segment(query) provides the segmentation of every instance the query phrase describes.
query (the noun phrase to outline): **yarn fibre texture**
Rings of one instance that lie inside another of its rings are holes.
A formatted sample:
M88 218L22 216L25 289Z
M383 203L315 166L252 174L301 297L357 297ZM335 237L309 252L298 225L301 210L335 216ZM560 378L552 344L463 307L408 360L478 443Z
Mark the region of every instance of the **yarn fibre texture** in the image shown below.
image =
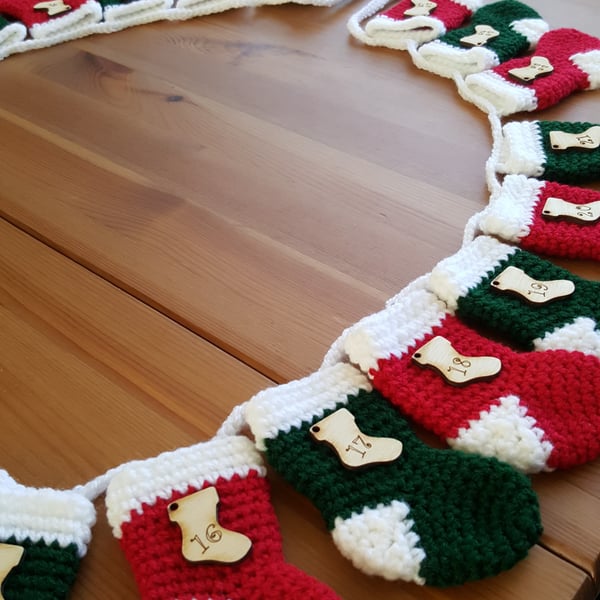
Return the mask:
M424 583L435 586L450 586L493 575L512 566L524 557L540 535L541 529L537 499L527 480L509 465L496 460L449 450L440 450L428 447L417 438L401 415L379 393L362 390L357 395L349 396L336 407L314 417L308 414L302 424L282 431L275 438L265 439L266 454L271 465L300 492L308 497L320 511L328 528L335 531L346 520L351 520L368 508L378 513L399 500L409 506L408 516L425 556L420 566L419 575ZM310 439L309 429L316 421L342 407L349 409L361 431L368 435L391 437L401 440L404 446L402 455L394 462L351 471L343 467L331 449ZM365 530L363 543L367 548L369 537L378 538L383 532ZM355 557L355 566L361 567L361 561Z
M10 571L4 582L2 590L6 600L62 600L67 597L76 577L82 557L86 554L87 546L91 539L91 529L96 519L94 505L85 497L71 490L58 490L50 488L37 488L23 485L14 480L6 471L0 469L0 543L21 546L24 550L21 562Z
M487 41L484 47L496 54L498 63L504 62L511 58L527 52L532 45L530 39L513 24L523 19L541 19L540 14L529 6L516 0L502 0L484 6L476 11L468 25L451 30L439 38L439 41L463 50L466 50L460 40L466 36L472 35L475 30L475 25L489 25L498 31L500 35Z
M281 535L276 515L270 500L270 490L260 456L251 440L242 436L224 436L190 447L171 451L145 461L135 461L121 470L109 485L107 492L107 508L109 521L133 572L142 600L280 600L284 598L305 598L309 600L340 600L332 589L284 561ZM247 536L252 544L249 553L237 563L225 564L187 561L182 554L182 531L177 524L170 521L168 507L170 503L212 486L218 493L217 521L220 527Z
M55 541L49 544L43 541L33 542L29 539L20 542L13 536L0 541L4 543L19 545L25 549L25 553L20 565L11 571L4 584L2 590L5 600L62 600L66 599L76 578L80 563L76 543L64 547Z
M558 198L571 205L584 211L595 203L600 202L600 192L591 189L566 185L555 182L530 179L520 175L506 175L499 192L491 198L487 208L482 212L478 225L482 232L487 235L497 236L507 242L518 244L523 250L548 257L559 257L600 261L600 220L593 222L585 222L572 219L550 219L544 216L544 208L548 198Z
M531 350L539 346L539 341L564 328L585 319L592 335L599 335L600 311L600 283L584 279L526 250L517 249L514 253L502 260L498 265L481 274L480 282L457 300L457 315L471 325L487 327L503 335L523 349ZM506 292L498 291L492 283L497 276L510 265L522 270L533 279L541 281L566 280L573 282L576 290L569 296L563 297L544 304L533 305L520 297ZM596 354L595 341L589 351ZM574 349L565 341L565 349Z

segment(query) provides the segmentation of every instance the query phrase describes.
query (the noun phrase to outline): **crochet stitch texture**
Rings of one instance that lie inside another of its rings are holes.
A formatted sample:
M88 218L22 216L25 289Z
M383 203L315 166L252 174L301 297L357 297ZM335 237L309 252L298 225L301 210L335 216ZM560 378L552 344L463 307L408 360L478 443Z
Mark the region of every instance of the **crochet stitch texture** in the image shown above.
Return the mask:
M488 205L478 218L477 225L484 234L498 237L507 242L519 245L524 250L546 256L600 261L600 219L594 221L590 217L600 201L600 193L592 189L565 185L554 182L528 178L522 175L507 175L497 193L493 194ZM574 213L583 213L589 220L584 220L565 217L548 217L545 210L546 202L555 197L572 207Z
M371 389L366 379L352 366L340 363L299 380L261 392L249 402L247 418L258 444L265 447L269 463L292 485L311 500L321 513L341 553L364 572L392 580L401 579L434 586L449 586L492 575L509 568L526 555L541 533L537 499L527 479L506 463L453 450L439 450L427 446L417 438L399 412L381 395ZM329 446L313 442L308 432L312 425L343 406L353 414L360 430L368 435L395 438L404 444L402 454L394 462L350 470L344 467Z
M284 598L305 598L309 600L340 600L331 589L284 561L281 536L276 516L271 503L263 462L252 441L242 436L226 436L124 465L108 486L106 497L108 519L131 567L143 600L194 600L200 598L226 598L230 600L280 600ZM238 562L230 564L188 562L182 554L182 534L176 524L169 521L168 508L169 503L209 487L215 487L219 496L218 521L220 526L248 537L253 544L249 554Z

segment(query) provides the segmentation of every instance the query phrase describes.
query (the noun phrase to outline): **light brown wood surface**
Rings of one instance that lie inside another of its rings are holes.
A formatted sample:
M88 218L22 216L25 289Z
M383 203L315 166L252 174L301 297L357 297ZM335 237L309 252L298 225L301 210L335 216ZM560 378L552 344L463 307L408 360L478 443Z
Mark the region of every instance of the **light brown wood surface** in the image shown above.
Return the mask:
M459 248L467 220L487 203L484 168L492 144L486 115L459 97L453 83L416 69L405 52L363 46L347 34L346 21L361 3L347 2L330 8L288 5L236 10L183 22L160 22L9 57L0 63L0 217L0 415L0 465L25 485L67 488L91 479L116 465L210 438L233 408L263 388L306 375L318 367L327 349L347 325L381 308L385 300ZM344 600L408 598L502 600L592 600L600 588L600 461L569 471L532 477L541 505L545 534L525 561L497 577L449 590L386 582L360 574L337 551L316 510L272 471L269 476L288 561L330 584ZM103 498L97 500L98 523L72 595L73 599L138 598L131 572L106 521ZM600 37L597 0L529 1L553 27L575 27ZM581 93L542 113L513 118L598 121L599 92ZM593 262L555 261L583 276L600 281L600 268Z

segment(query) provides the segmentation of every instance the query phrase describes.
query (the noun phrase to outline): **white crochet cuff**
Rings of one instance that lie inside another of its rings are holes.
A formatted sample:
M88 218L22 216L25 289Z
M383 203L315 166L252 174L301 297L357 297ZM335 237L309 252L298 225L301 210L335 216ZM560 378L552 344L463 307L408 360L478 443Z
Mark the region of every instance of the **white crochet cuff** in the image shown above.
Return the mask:
M468 75L465 80L464 88L459 88L459 92L464 99L471 102L488 113L487 105L491 105L499 116L505 116L524 111L530 112L537 109L537 97L534 89L508 81L492 70Z
M405 354L410 346L431 332L434 327L439 325L448 313L446 305L431 292L424 289L418 289L407 295L399 296L398 300L381 311L365 317L350 328L345 338L344 348L350 362L355 364L367 374L378 369L378 361L393 356L399 357Z
M46 544L58 543L63 549L75 543L79 557L85 556L91 537L91 530L96 520L96 513L93 503L82 495L71 490L58 490L50 488L37 488L24 486L17 482L4 469L0 473L0 540L6 540L14 536L18 544L28 540L35 542L42 541Z
M534 218L536 207L539 201L539 195L546 182L521 175L507 175L497 193L492 196L488 205L482 212L478 225L482 233L486 235L496 236L510 243L519 243L521 239L529 235Z
M413 61L417 67L446 78L453 78L458 74L464 76L473 73L477 73L498 65L500 60L495 52L484 47L460 48L437 39L419 47L412 55Z
M478 285L487 274L499 266L501 262L518 250L515 246L508 245L488 236L479 236L463 247L455 254L441 261L432 270L429 280L429 288L453 310L457 309L458 299L467 295L470 289Z
M122 524L131 520L132 511L142 514L144 505L154 505L158 499L169 499L175 491L184 493L191 487L201 489L205 484L214 485L219 478L230 479L236 475L246 477L251 470L256 470L262 477L267 474L261 457L251 440L243 436L213 438L206 442L172 451L165 452L153 458L131 462L123 465L109 483L106 494L107 517L116 538L122 538Z
M88 0L78 8L62 16L54 18L44 23L37 23L33 25L30 30L32 38L36 39L54 37L60 38L53 43L61 42L82 37L82 31L86 35L90 34L87 30L90 25L98 23L102 20L103 13L101 5L94 0Z
M128 3L108 5L104 7L104 18L105 22L120 26L119 28L130 27L166 19L169 11L172 5L172 0L138 0Z
M3 46L8 46L21 41L25 39L27 35L27 29L23 23L11 23L0 29L0 56L2 56L3 52L2 50Z
M546 156L544 151L542 135L537 121L511 122L502 125L502 134L498 142L498 151L496 167L499 173L508 174L522 174L533 177L539 177L543 175L546 161Z
M445 34L446 28L443 22L430 16L420 16L402 20L392 19L385 15L378 15L366 23L363 35L354 28L349 27L351 33L366 44L389 47L394 49L405 50L411 40L419 45L431 41Z
M302 379L293 381L261 391L250 400L247 408L246 417L256 441L257 447L261 450L266 450L265 439L275 439L282 431L288 432L294 427L300 427L310 416L322 416L325 410L333 409L339 404L346 404L348 395L356 395L361 389L371 391L371 386L364 374L351 365L339 363L330 367L324 368Z

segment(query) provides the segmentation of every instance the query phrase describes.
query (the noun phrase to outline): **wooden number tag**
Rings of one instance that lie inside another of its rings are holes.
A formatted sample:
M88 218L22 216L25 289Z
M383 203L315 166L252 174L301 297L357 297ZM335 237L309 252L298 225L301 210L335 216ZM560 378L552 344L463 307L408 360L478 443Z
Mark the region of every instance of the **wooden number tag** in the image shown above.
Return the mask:
M595 125L580 133L568 133L560 131L551 131L549 134L551 146L553 150L566 150L571 148L589 150L597 149L600 145L600 125Z
M567 202L563 199L552 197L548 197L542 210L542 215L547 219L567 220L582 224L588 224L597 222L600 218L600 200L586 204L575 204Z
M7 577L11 570L19 564L24 553L24 548L20 546L10 544L0 543L0 600L4 600L4 596L2 594L2 586L4 581Z
M404 11L404 16L426 16L430 15L437 6L435 2L428 0L412 0L413 7Z
M495 377L500 371L502 366L501 362L497 357L482 356L472 357L459 354L447 339L441 336L436 336L420 348L412 355L412 359L421 366L431 368L437 371L445 378L448 383L459 386Z
M575 290L575 286L573 282L569 280L561 280L539 281L534 279L529 276L522 270L510 265L493 280L491 285L496 289L501 291L515 294L534 304L542 304L571 295Z
M475 25L475 33L461 38L460 42L463 46L472 47L477 47L485 45L490 40L500 35L500 33L492 27L488 25Z
M509 70L508 73L513 77L523 83L529 83L542 76L548 75L554 71L554 68L547 58L540 56L535 56L531 58L530 63L527 67L514 68Z
M347 409L341 408L312 426L309 433L316 441L325 443L332 447L345 467L351 469L372 465L391 462L395 460L402 454L403 443L393 438L372 437L362 433L355 423L355 418Z
M182 553L185 559L191 562L212 562L228 564L238 562L246 556L252 547L252 541L243 534L226 529L220 526L217 520L217 506L219 502L219 497L216 488L210 487L168 504L169 519L179 525L182 535Z
M45 10L49 16L52 16L64 13L70 11L72 7L69 5L64 4L63 0L47 0L49 1L40 2L34 5L34 10Z

